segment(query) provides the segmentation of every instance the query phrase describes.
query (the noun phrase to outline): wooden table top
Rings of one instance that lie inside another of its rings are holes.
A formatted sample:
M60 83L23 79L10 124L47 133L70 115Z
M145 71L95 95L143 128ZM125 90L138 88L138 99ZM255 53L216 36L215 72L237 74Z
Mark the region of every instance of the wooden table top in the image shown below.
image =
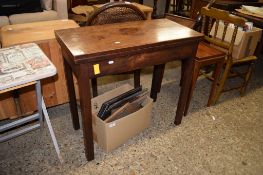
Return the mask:
M38 41L44 40L53 39L55 38L54 31L55 30L79 27L77 23L72 20L54 20L50 21L46 21L40 22L28 23L9 25L2 27L0 32L2 45L3 47L7 47L13 45Z
M258 18L260 17L253 16L246 14L238 12L233 13L238 16L246 18L247 20L253 22L253 25L259 28L262 28L263 30L263 18Z
M95 61L98 61L101 57L110 56L121 56L117 54L122 54L126 52L135 52L143 49L150 51L156 47L180 44L185 41L194 40L198 40L204 35L189 28L185 27L167 19L159 19L155 20L136 21L121 23L101 25L95 26L91 26L55 31L57 39L62 47L66 48L68 53L73 56L75 64L76 63Z
M252 1L244 0L246 1L242 0L216 0L213 4L212 6L216 8L217 8L229 11L234 11L236 9L241 7L242 5L257 6L259 7L263 5L263 3L261 2L257 2L256 0ZM210 0L209 0L203 0L201 1L210 2Z

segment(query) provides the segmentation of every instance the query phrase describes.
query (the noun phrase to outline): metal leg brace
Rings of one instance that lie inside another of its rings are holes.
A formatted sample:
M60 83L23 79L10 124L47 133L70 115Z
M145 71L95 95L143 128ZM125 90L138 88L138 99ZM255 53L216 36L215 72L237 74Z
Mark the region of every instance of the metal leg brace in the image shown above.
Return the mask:
M59 159L62 164L63 162L63 161L54 132L51 124L47 110L42 96L41 89L41 85L40 80L38 80L35 85L37 102L38 112L37 114L34 114L26 117L7 124L0 126L0 133L8 130L35 120L39 119L39 123L33 125L4 136L0 136L0 142L3 142L19 136L24 134L28 132L39 128L43 128L44 121L43 118L43 113L47 124L48 128L57 154Z
M40 81L37 81L36 86L37 103L38 107L38 111L40 123L41 128L43 128L44 121L43 118L43 114L44 114L45 119L49 130L50 136L51 134L52 141L54 145L56 152L61 163L63 163L63 160L61 155L60 152L58 144L53 130L49 117L44 101L41 91L41 85ZM42 110L43 112L42 114Z
M49 117L48 113L46 109L46 107L42 96L42 108L46 122L51 136L56 152L61 163L63 163L63 159L60 153L59 147L54 133Z

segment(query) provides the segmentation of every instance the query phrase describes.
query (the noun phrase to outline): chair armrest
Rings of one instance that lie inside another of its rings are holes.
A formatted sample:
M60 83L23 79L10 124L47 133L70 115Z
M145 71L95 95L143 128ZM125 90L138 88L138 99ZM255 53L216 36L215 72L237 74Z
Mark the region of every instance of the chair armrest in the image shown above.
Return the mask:
M68 11L67 4L67 0L54 0L53 7L54 10L57 11L58 17L60 19L68 19Z
M182 25L193 29L194 25L195 25L196 21L190 18L188 18L172 14L165 14L165 18L169 19L170 20L178 23Z

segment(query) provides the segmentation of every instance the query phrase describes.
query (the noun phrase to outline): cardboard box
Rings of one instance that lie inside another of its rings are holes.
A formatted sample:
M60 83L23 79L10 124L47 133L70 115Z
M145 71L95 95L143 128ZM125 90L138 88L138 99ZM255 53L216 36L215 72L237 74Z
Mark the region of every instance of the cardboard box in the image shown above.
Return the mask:
M260 40L262 36L262 29L254 27L253 28L251 31L244 31L238 30L236 38L233 49L233 51L232 55L233 59L241 59L250 56L254 55L254 53L258 43ZM225 37L225 41L229 43L230 43L234 29L230 27L228 27L227 32ZM220 21L217 34L217 38L222 38L223 31L224 25ZM215 29L215 24L212 29L210 35L211 33L212 37Z
M99 118L96 114L97 114L103 102L104 102L125 92L132 89L133 87L127 84L120 87L105 93L99 96L92 99L93 134L94 140L100 146L107 152L112 150L123 144L130 138L138 134L148 127L149 127L151 120L151 114L153 102L152 98L147 97L143 104L144 104L143 108L131 114L117 120L107 123Z

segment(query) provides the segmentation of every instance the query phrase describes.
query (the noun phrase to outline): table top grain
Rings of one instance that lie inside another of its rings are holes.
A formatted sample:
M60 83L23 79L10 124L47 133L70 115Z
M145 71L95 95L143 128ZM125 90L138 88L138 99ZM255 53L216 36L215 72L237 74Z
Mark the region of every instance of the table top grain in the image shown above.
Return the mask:
M153 49L157 47L180 44L185 41L195 40L199 40L204 36L200 33L176 23L167 19L159 19L153 20L138 21L92 26L68 29L55 31L57 40L58 40L61 46L65 48L72 57L72 58L75 63L79 63L84 60L86 61L89 60L91 61L101 56L126 52L129 52L142 49Z

